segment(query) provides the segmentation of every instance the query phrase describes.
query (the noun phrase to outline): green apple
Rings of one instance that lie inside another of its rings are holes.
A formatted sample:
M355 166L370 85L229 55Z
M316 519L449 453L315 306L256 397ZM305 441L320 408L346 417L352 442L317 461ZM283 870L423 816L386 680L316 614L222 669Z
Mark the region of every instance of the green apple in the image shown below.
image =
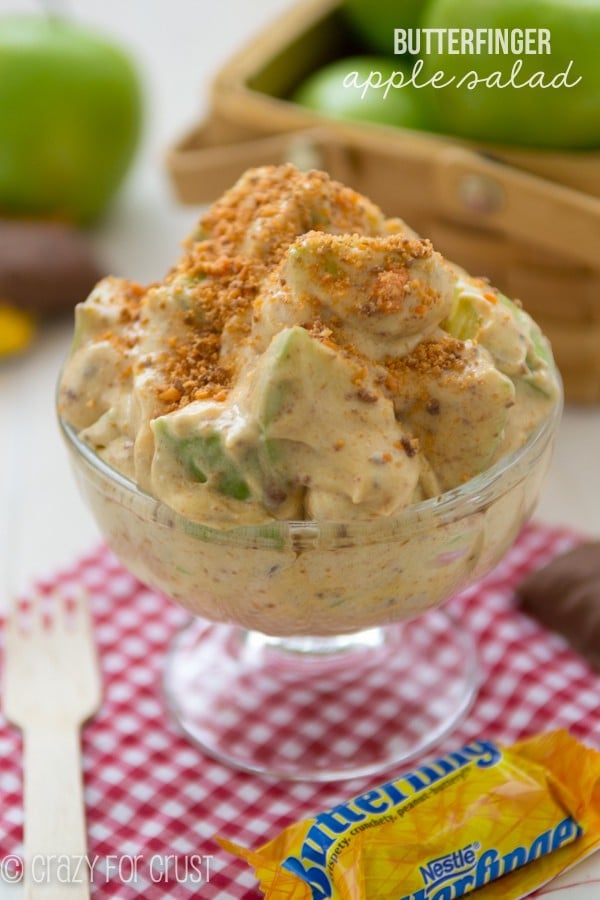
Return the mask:
M547 29L549 54L474 54L439 52L424 54L423 79L441 70L453 83L428 93L435 127L445 132L479 140L547 148L590 148L600 145L600 0L430 0L421 25L425 28L462 29ZM475 73L480 80L475 87L470 71ZM515 66L519 69L515 77L510 79ZM465 79L461 87L456 86L461 79Z
M6 214L48 215L88 224L102 213L121 182L132 160L140 132L142 103L140 82L128 55L111 41L78 24L53 16L25 15L2 15L0 19L0 211Z
M312 73L297 89L292 98L296 102L320 113L339 118L364 121L417 129L426 127L423 105L417 91L410 82L411 70L402 61L374 56L357 56L337 60ZM405 87L394 87L403 81Z
M364 43L366 49L389 54L394 54L394 29L399 28L417 28L426 0L345 0L341 8L343 14L355 32Z

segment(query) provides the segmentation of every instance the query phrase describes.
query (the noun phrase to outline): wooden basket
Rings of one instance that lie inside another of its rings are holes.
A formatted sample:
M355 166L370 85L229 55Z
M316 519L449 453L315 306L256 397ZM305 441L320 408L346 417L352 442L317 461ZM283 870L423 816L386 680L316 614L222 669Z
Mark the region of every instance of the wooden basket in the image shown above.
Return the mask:
M377 125L334 121L320 116L284 98L311 70L344 53L344 32L337 8L341 0L308 0L295 7L230 62L214 80L210 117L178 142L168 154L167 164L178 198L187 203L209 203L232 184L247 167L290 160L303 167L322 168L378 203L388 215L399 215L424 236L430 237L436 249L477 275L485 275L510 296L520 298L551 340L564 379L567 399L572 402L600 402L600 152L563 153L478 144L444 136Z

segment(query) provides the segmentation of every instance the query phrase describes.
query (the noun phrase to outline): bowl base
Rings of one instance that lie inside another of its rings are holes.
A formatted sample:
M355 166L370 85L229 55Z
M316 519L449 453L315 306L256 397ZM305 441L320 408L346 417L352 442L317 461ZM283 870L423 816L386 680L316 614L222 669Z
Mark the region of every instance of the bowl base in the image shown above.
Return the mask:
M406 762L427 749L454 728L470 706L477 690L476 663L472 639L442 610L434 610L414 620L334 638L272 638L232 626L194 619L174 637L167 663L164 687L171 712L188 737L213 757L236 768L282 779L329 781L369 775Z

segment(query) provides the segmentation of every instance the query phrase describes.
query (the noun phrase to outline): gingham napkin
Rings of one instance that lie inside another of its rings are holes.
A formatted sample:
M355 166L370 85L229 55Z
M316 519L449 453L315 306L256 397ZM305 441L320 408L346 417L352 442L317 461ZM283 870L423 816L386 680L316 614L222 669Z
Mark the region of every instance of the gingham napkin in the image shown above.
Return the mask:
M102 547L43 584L42 588L86 586L90 594L104 679L104 700L100 713L83 731L83 752L93 898L143 898L260 898L253 875L240 861L229 856L212 840L215 832L248 846L265 842L285 826L379 783L381 776L333 784L281 783L234 771L210 759L183 737L169 718L162 693L161 676L166 650L174 631L186 621L186 614L164 597L142 586L122 568L110 551ZM449 602L448 607L476 639L482 683L476 702L462 725L427 755L437 756L481 735L508 743L524 735L560 727L569 728L574 735L600 747L600 678L555 635L549 633L517 609L512 587L527 573L573 545L578 537L564 530L530 525L493 574ZM14 877L22 847L21 741L18 732L0 720L0 884Z

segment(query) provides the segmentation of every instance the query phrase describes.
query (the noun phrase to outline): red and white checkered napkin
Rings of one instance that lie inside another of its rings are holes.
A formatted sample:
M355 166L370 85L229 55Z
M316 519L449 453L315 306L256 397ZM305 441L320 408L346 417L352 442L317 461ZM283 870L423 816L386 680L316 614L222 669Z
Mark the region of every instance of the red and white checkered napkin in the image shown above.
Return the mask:
M110 552L103 547L42 587L85 585L91 595L104 680L104 701L99 715L85 728L83 740L90 862L95 865L92 897L143 898L260 898L252 872L221 850L211 837L217 832L249 846L264 842L288 824L338 802L385 779L375 777L330 785L303 783L275 783L261 777L235 772L205 756L185 739L169 719L162 694L161 675L166 649L174 630L185 621L185 614L168 600L144 587L123 570ZM484 582L450 601L448 607L476 639L483 682L476 702L463 725L428 755L449 751L480 735L510 742L524 735L559 727L569 727L574 734L600 747L600 678L561 641L516 610L512 587L527 572L572 546L578 539L570 532L533 525L527 528L501 564ZM17 732L2 721L0 725L0 860L22 851L21 739Z

